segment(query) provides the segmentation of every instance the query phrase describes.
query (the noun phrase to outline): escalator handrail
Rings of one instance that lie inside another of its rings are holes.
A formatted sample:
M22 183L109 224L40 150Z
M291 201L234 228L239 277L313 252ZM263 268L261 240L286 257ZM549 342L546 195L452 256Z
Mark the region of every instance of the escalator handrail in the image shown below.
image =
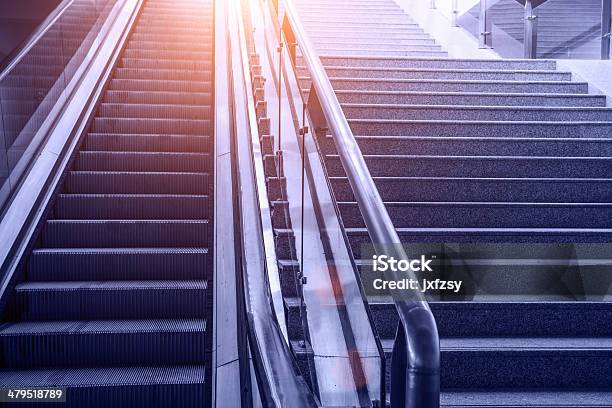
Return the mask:
M237 178L235 187L238 193L237 201L239 218L238 223L241 264L248 339L257 383L263 406L270 407L319 407L318 402L302 378L273 311L266 260L266 248L263 237L258 194L262 194L257 188L254 171L254 161L251 141L253 135L258 135L257 122L253 97L249 85L251 81L243 26L235 0L224 4L234 7L227 17L228 52L238 60L228 64L228 75L233 89L230 95L234 124L232 140ZM233 64L241 65L234 73Z
M334 141L340 160L345 171L370 237L376 248L390 252L397 259L408 259L402 245L399 237L376 186L323 65L310 40L293 5L293 0L284 0L285 17L289 23L307 69L319 103ZM393 291L392 295L403 327L405 344L405 373L391 373L406 379L406 387L402 405L419 403L415 406L426 407L436 406L439 395L439 338L434 318L427 302L420 290L407 292L403 291ZM397 273L391 273L386 277L396 280L407 278ZM392 403L394 398L392 389Z
M35 30L0 62L0 83L12 70L28 53L32 48L46 33L57 21L63 14L74 2L74 0L63 0L36 28Z

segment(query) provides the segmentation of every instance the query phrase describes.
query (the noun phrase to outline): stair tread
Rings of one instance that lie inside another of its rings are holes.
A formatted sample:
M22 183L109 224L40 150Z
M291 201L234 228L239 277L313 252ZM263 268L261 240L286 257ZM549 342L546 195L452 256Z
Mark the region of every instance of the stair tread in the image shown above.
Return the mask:
M338 94L389 94L412 95L449 95L468 96L472 95L481 96L512 96L537 97L557 97L574 98L578 97L583 98L605 98L605 95L592 94L570 93L565 93L561 94L557 93L537 92L522 93L518 92L478 92L434 91L405 91L399 90L395 91L383 90L358 90L342 89L334 91Z
M612 108L606 107L592 107L588 106L584 107L535 106L501 106L497 105L493 106L480 105L476 106L472 105L433 105L415 104L359 103L340 103L344 107L361 107L373 109L383 108L392 109L422 109L441 110L445 109L460 110L504 110L515 111L519 110L532 111L564 111L571 112L575 111L580 112L612 112Z
M490 407L501 408L506 406L510 408L525 407L556 407L609 407L612 400L612 390L560 390L556 389L546 390L522 390L518 391L504 390L488 390L441 390L441 407Z
M459 351L463 352L476 351L526 351L530 352L549 351L602 351L607 352L612 351L612 338L600 337L585 338L541 337L525 337L527 338L515 337L510 338L504 337L472 337L458 338L440 337L440 347L441 351ZM381 343L386 350L389 351L393 348L394 339L381 339Z

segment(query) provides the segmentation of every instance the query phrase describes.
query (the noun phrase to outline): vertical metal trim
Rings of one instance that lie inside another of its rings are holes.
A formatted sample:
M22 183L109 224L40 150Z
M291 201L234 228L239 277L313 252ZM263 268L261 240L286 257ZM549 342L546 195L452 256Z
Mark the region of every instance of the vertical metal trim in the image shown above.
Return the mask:
M478 23L479 23L479 49L485 49L492 48L492 24L490 20L490 16L488 12L488 7L487 0L480 0L480 11Z
M526 0L524 10L524 57L527 59L537 59L537 16L531 0Z
M612 33L612 0L602 0L601 28L601 60L609 60L610 58L611 39Z

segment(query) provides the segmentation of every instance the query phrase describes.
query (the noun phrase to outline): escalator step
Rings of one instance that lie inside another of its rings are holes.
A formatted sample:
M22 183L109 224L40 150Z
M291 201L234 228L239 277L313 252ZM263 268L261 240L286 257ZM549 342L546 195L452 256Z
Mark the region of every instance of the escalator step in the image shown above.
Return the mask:
M209 136L189 135L121 134L93 133L89 133L86 139L86 150L95 151L113 151L136 152L188 152L197 153L206 152L210 146L210 140Z
M77 158L76 168L79 170L102 171L131 171L144 172L148 171L157 172L206 172L209 168L209 155L205 153L168 153L152 152L148 153L142 152L99 152L81 151Z
M95 133L121 133L144 134L158 133L167 134L183 134L206 135L212 133L211 120L166 119L146 118L126 118L104 117L96 117L90 130Z
M161 80L143 79L139 80L135 79L112 79L109 86L109 90L130 91L147 91L180 92L211 92L211 87L210 82L200 81L179 81Z
M22 311L21 318L25 320L56 320L59 315L65 320L122 319L140 319L207 318L206 301L208 294L207 281L93 281L53 282L28 282L17 285L15 304Z
M56 205L55 216L60 219L111 219L115 220L124 219L136 219L140 220L151 219L180 219L184 220L191 219L206 219L208 215L208 196L180 195L144 195L124 194L120 195L96 194L61 194L58 198Z
M40 369L3 371L2 383L9 387L21 388L28 387L62 387L67 388L66 398L74 407L105 408L110 406L123 407L129 400L129 406L135 408L147 408L155 406L176 407L207 406L206 394L205 365L194 365L178 366L150 366L67 368L44 368Z
M206 248L114 248L52 249L47 248L34 250L29 263L28 274L31 280L36 281L131 280L160 280L169 278L168 272L172 271L171 277L175 279L192 280L202 279L210 275L208 268L210 257Z
M77 194L196 194L200 195L207 194L209 190L209 177L207 173L170 173L162 172L158 173L152 172L115 172L93 171L71 171L68 176L66 182L66 192Z
M201 247L206 247L209 239L208 220L48 220L42 234L42 241L44 246L50 248L112 248L116 247L133 248L139 248L154 247L158 248Z
M75 367L84 366L129 364L134 365L173 365L205 362L206 354L205 346L206 320L202 319L182 320L104 320L82 321L46 321L9 323L0 329L0 342L2 349L6 351L4 362L7 368L32 368L40 365L45 366Z
M110 90L105 93L103 101L109 103L123 103L146 104L152 105L163 104L177 104L200 105L209 104L211 101L211 93L185 92L169 92L123 91L114 91Z

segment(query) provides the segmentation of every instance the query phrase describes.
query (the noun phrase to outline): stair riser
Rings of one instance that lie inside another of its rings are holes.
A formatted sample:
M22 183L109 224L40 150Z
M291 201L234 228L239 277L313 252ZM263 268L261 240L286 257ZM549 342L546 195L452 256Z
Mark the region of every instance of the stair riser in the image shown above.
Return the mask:
M554 110L502 109L489 109L485 108L475 109L429 108L421 107L417 108L403 107L351 106L344 105L343 110L348 119L379 119L402 120L441 120L506 121L609 121L612 136L612 110L598 110L594 111L584 110L566 110L558 109Z
M396 50L381 50L377 45L371 45L353 49L332 49L330 48L318 50L321 55L344 55L348 56L363 55L372 55L392 57L422 57L443 58L447 56L447 53L438 49L427 50L413 50L408 47L404 50L400 49Z
M451 202L474 201L486 202L490 201L515 202L572 202L607 203L612 202L612 181L543 181L490 179L486 180L470 179L444 180L436 179L408 180L378 179L375 184L384 201L434 201ZM332 180L335 196L338 201L355 201L352 191L347 179Z
M433 82L419 81L410 82L406 81L402 82L396 81L364 81L344 80L331 78L331 82L335 90L391 91L444 92L477 92L500 93L545 93L576 94L588 94L588 85L584 83L569 82L547 83L538 81L532 82L451 82L437 81Z
M432 232L428 231L399 230L398 235L402 243L512 243L516 244L523 243L598 243L609 243L612 238L612 233L608 230L599 231L595 230L576 231L572 230L568 231L564 230L556 231L535 232L531 230L523 231L508 231L501 229L492 231L488 230L484 232L480 230L470 231L461 230L455 231L441 230ZM348 230L349 242L354 255L358 260L361 256L361 248L365 245L373 245L366 231L358 231Z
M336 69L328 68L326 71L330 77L366 78L407 79L432 79L441 80L445 79L452 80L473 80L516 81L571 81L571 73L555 72L553 71L544 73L534 72L514 73L516 72L489 72L463 71L422 71L380 70ZM297 72L302 75L307 72L302 71Z
M352 48L368 45L372 45L391 46L395 44L398 46L431 46L436 45L436 41L426 36L413 38L403 38L399 37L394 39L384 38L385 39L375 38L371 38L367 36L353 36L344 38L340 38L333 36L311 36L311 38L317 46L330 46L333 48L340 48L344 46ZM302 71L301 68L298 72Z
M340 57L329 57L325 56L321 58L322 62L325 66L343 66L378 67L421 68L439 68L462 69L492 69L523 70L527 69L554 70L557 64L553 61L521 60L510 61L498 60L468 60L440 59L436 60L420 59L388 59L366 58L354 58L348 59Z
M440 53L443 55L444 53L439 45L431 44L424 44L426 45L416 44L411 45L395 44L356 44L352 46L347 44L326 42L324 43L318 43L316 46L317 51L322 54L344 55L343 53L350 55L354 55L363 54L365 50L372 54L379 55L385 53L396 53L400 54L408 52L411 53L416 53L420 52L424 54L435 53Z
M612 371L612 351L541 351L537 350L516 352L487 351L441 351L441 387L446 388L553 388L567 389L584 388L602 388L609 387L608 373ZM456 373L462 373L459 377Z
M531 178L544 177L607 178L612 172L612 160L607 159L603 160L583 158L574 160L538 158L528 159L506 158L444 158L440 157L399 159L390 156L386 158L376 158L366 157L366 162L373 176L378 177L395 177L399 176L410 177L523 177ZM336 158L326 160L330 176L343 176L343 168Z
M382 36L380 30L376 31L372 30L368 31L362 31L344 32L342 37L339 36L337 32L319 30L315 32L309 33L310 38L317 43L324 43L329 40L338 42L339 38L346 39L350 42L356 42L363 41L363 43L370 43L378 41L391 41L395 40L404 41L412 41L431 40L431 37L423 31L413 30L409 32L401 31L386 31Z
M399 137L358 137L357 141L363 154L376 154L383 153L387 154L442 155L455 155L460 156L467 155L538 156L561 157L565 156L580 157L612 157L612 139L592 139L588 140L580 139L514 139L510 138L502 139L453 138ZM335 148L330 137L320 141L324 152L334 152Z
M337 92L340 103L398 104L462 105L483 106L544 106L583 107L606 107L606 100L604 96L584 96L556 95L552 94L543 96L524 94L525 95L489 94L472 95L466 94L450 94L440 93L436 94L424 93L401 93L397 92L381 93L353 92Z
M445 122L391 121L349 120L353 134L361 136L375 135L396 136L426 136L455 137L544 137L567 138L608 138L612 137L612 123L580 123L564 122L560 123L532 122L455 122L451 121Z
M612 207L586 207L578 206L574 207L547 205L548 206L488 205L469 206L463 205L423 205L411 204L397 205L387 204L387 209L395 227L426 228L612 228ZM365 227L364 221L356 204L340 204L340 210L345 227Z
M612 318L612 306L608 303L566 302L556 303L545 302L537 304L527 302L523 303L504 302L490 303L458 302L443 302L431 301L430 305L437 324L441 338L450 337L580 337L599 336L604 337L612 335L612 328L599 322ZM398 317L394 303L371 303L370 307L379 335L385 339L395 339Z

